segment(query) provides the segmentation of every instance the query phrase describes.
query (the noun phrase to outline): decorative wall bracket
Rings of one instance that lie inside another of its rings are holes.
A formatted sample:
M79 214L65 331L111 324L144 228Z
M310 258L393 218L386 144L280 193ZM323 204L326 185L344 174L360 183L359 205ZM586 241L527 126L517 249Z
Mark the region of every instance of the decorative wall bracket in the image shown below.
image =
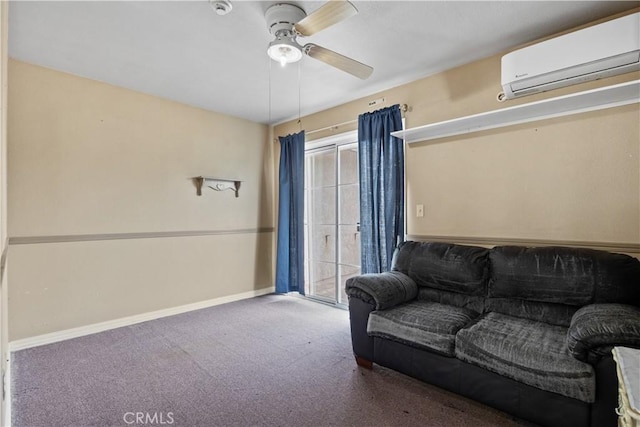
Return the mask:
M234 191L235 197L239 197L239 190L242 181L238 180L217 178L201 176L194 178L196 182L197 188L197 195L200 196L202 195L202 190L203 184L214 190L219 191L227 190L228 189Z

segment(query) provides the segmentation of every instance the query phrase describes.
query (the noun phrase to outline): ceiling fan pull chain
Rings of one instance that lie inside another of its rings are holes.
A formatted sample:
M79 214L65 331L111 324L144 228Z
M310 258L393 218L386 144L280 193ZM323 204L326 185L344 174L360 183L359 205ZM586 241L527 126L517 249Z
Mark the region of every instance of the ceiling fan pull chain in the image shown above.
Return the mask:
M301 69L300 62L298 62L298 123L300 132L302 130L301 119Z
M272 114L272 62L273 61L269 60L269 69L268 100L268 111L269 119L268 123L271 124Z

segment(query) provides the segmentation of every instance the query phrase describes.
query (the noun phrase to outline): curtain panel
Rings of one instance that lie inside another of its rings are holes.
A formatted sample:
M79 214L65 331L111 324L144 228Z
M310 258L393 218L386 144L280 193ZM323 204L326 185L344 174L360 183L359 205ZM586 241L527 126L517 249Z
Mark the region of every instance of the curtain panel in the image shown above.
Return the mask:
M298 133L278 138L281 146L279 169L279 197L276 278L276 293L298 292L304 295L304 151L305 135L302 131Z
M360 195L361 249L361 270L363 274L384 272L390 270L394 249L404 238L404 144L402 140L391 136L390 132L402 130L402 120L399 104L390 107L358 116L358 136Z

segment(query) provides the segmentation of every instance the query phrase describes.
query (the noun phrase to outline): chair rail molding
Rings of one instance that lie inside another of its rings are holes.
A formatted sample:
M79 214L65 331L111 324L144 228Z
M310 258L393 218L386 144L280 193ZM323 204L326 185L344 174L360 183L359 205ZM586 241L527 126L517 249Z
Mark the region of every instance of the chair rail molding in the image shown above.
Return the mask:
M475 236L455 236L433 235L420 235L410 234L406 236L406 240L439 242L486 246L512 245L521 246L561 246L578 247L616 252L640 254L640 242L636 243L611 242L591 241L557 240L518 238Z
M117 240L138 239L161 238L169 238L192 237L244 234L273 233L275 227L262 227L260 228L234 229L212 230L193 230L171 231L143 232L117 233L93 234L71 235L55 235L33 236L14 236L9 239L9 245L39 244L48 243L60 243L79 242L96 241Z

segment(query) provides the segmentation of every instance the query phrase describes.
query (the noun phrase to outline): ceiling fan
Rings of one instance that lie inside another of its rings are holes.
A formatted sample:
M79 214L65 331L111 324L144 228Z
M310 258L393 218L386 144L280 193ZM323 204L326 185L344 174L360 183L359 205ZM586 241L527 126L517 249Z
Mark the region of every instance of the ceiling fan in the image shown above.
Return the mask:
M267 52L270 57L284 66L288 63L296 62L301 59L303 54L346 72L361 79L366 79L373 73L373 68L367 65L333 51L312 43L300 45L296 38L310 36L358 13L354 5L347 1L332 0L328 2L314 12L307 16L304 10L295 5L284 3L277 3L268 8L265 15L269 31L275 38L269 45Z

